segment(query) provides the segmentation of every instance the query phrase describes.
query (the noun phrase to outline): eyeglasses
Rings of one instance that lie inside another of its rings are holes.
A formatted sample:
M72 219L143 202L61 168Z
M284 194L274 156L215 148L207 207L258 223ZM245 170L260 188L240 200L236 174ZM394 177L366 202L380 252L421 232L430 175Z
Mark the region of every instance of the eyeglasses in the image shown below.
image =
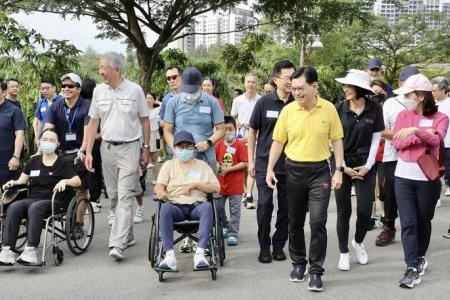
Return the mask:
M61 87L62 89L67 88L71 89L79 87L79 85L77 84L62 84Z
M303 87L292 87L291 90L292 93L299 92L303 92L305 88Z
M166 79L168 81L174 81L180 76L178 75L173 75L171 76L167 76Z
M182 150L192 150L194 149L194 145L188 144L179 144L181 145L176 145L176 148L178 148Z
M291 81L291 78L288 76L282 78L280 77L276 77L276 78L286 81Z
M371 68L370 71L376 72L380 71L380 68Z

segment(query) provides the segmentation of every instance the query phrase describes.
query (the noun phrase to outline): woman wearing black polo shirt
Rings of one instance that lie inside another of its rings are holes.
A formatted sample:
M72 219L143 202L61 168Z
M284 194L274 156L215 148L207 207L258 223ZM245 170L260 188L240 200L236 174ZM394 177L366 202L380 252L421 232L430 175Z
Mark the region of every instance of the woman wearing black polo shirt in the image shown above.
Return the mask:
M350 270L350 257L348 247L349 225L352 210L351 201L351 185L355 183L357 203L357 215L355 236L352 242L358 262L363 265L368 263L368 258L363 241L367 232L371 217L373 199L376 180L376 169L373 168L384 125L382 110L381 106L369 99L368 95L374 93L369 85L369 77L367 73L359 70L350 70L346 77L335 79L342 84L346 99L336 105L344 131L344 137L343 141L344 151L343 183L341 188L335 191L337 210L337 230L340 253L338 269L346 271Z
M22 219L26 218L28 221L27 245L22 254L18 257L17 262L24 264L37 264L37 248L39 244L42 228L43 220L51 215L51 200L53 191L64 191L67 186L77 187L81 185L81 180L76 174L71 164L57 155L55 151L59 144L58 137L54 129L45 129L42 133L40 141L40 151L42 155L32 157L25 167L23 172L18 180L12 180L6 183L3 188L11 187L17 185L29 184L29 191L28 198L14 202L7 209L4 231L3 240L4 245L0 254L0 265L12 265L16 262L15 254L12 250L16 243L20 224Z

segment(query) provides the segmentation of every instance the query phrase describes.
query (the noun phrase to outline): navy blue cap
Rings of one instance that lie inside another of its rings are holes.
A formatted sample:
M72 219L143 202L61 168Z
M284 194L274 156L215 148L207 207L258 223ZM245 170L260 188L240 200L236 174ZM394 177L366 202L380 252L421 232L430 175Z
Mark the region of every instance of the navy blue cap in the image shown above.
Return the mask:
M186 131L181 131L177 133L176 132L174 139L174 146L175 146L182 142L188 142L194 144L195 144L195 141L193 136L190 132Z
M420 73L417 67L415 66L405 66L401 71L400 76L398 80L401 81L406 81L410 76L415 75Z
M375 68L381 69L382 67L382 63L380 59L376 58L368 60L367 69L370 69L368 70Z
M194 67L188 67L183 71L182 76L181 92L193 94L199 90L202 82L202 75L200 71L196 68Z

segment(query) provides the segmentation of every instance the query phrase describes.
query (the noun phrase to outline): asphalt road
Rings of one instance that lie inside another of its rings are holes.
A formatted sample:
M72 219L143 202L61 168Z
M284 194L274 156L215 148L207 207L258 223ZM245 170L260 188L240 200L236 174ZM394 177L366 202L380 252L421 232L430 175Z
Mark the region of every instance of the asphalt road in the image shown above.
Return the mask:
M179 273L165 274L166 282L160 283L156 272L152 270L147 258L150 217L156 206L151 200L151 190L145 193L145 222L134 227L138 244L125 251L126 259L119 263L109 259L107 244L110 228L107 224L108 204L106 199L102 200L103 207L101 213L96 214L96 226L95 237L87 253L77 256L72 255L66 245L62 246L65 256L64 263L57 268L53 263L50 250L48 257L49 262L44 268L31 268L18 265L0 268L0 280L1 284L0 299L190 299L194 300L205 299L328 299L450 299L450 241L441 237L447 229L450 218L450 198L443 200L442 207L438 208L433 223L433 233L428 254L429 266L421 284L412 290L398 288L398 282L405 269L399 233L394 244L383 248L376 247L374 241L379 229L369 232L365 241L369 259L368 265L362 266L357 264L353 254L351 271L345 272L337 270L338 252L335 227L336 217L334 197L330 201L328 225L328 247L325 265L326 272L323 277L325 288L321 294L307 291L307 282L293 283L288 280L291 267L289 260L262 265L256 260L259 250L256 237L256 211L243 208L241 223L240 244L235 247L227 247L227 258L224 266L218 270L217 281L212 281L209 272L193 272L192 255L177 253ZM351 231L354 232L354 216L352 216ZM306 227L307 242L309 240L308 226Z

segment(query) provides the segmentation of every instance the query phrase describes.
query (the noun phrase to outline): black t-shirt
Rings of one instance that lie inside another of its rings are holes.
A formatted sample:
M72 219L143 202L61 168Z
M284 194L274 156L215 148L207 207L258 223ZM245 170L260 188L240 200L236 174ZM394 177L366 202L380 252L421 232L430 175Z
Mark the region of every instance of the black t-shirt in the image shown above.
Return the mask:
M76 174L70 162L66 161L61 157L58 157L53 166L45 166L42 162L42 156L39 155L31 158L22 172L30 176L29 185L29 193L28 197L34 199L44 199L51 200L54 186L62 179L69 179L77 175Z
M21 112L16 106L5 100L0 106L0 164L6 165L12 157L14 153L15 135L15 131L21 130L25 130L26 126L25 121Z
M336 108L338 112L343 128L344 132L343 144L344 148L344 159L347 166L352 167L360 166L365 164L369 155L372 138L373 133L382 131L385 129L382 109L380 105L366 98L364 109L359 116L351 110L349 101L345 100L336 104Z
M261 97L256 103L250 119L249 126L258 131L255 159L255 171L258 172L266 173L268 162L270 149L273 141L272 136L275 125L278 119L279 114L284 107L286 105L293 101L291 94L286 104L279 99L275 89L270 93ZM274 168L274 172L277 174L285 174L285 168L284 164L286 157L283 151Z

